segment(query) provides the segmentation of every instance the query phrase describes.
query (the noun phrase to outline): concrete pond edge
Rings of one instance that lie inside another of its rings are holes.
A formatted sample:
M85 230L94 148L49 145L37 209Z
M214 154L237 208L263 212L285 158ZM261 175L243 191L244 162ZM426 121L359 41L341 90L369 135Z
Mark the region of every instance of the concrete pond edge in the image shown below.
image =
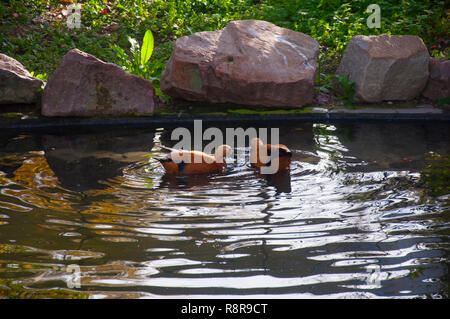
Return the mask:
M319 108L314 112L295 114L272 114L268 115L250 114L221 116L199 115L186 115L182 116L172 115L145 116L137 117L55 117L43 117L19 119L0 119L0 130L24 130L28 131L52 129L93 128L124 127L172 127L193 125L194 120L202 120L205 125L232 126L249 124L269 126L307 122L325 123L342 122L369 121L397 122L414 121L450 121L450 112L441 109L430 107L423 108L391 109L361 109L346 111L331 111Z

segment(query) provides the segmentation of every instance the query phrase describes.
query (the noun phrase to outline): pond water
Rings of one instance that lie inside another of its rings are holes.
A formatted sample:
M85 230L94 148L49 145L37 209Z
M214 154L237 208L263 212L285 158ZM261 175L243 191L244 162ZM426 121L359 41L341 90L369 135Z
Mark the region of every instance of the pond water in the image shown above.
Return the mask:
M448 298L449 208L448 177L450 146L450 126L445 123L303 123L280 127L280 142L290 147L293 152L291 172L265 177L249 167L246 161L231 159L225 173L207 176L177 177L166 175L159 163L147 154L162 155L153 142L170 146L176 143L169 138L173 128L136 128L32 132L0 132L0 296L17 297L83 297L98 298L183 297L358 298Z

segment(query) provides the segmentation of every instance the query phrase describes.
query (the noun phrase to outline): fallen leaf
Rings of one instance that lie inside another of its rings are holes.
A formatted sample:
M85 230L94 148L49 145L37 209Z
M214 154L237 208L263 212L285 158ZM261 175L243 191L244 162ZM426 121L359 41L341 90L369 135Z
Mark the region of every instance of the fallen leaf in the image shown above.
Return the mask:
M102 15L106 15L110 13L111 13L111 8L110 10L109 6L106 7L102 10L100 14Z

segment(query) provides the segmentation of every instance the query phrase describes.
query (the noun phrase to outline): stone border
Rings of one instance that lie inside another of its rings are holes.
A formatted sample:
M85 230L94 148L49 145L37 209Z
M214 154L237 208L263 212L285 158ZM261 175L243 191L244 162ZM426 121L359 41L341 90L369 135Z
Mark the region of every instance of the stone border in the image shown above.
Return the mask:
M82 128L95 128L124 126L127 127L161 127L166 126L171 127L185 125L192 125L195 119L202 119L206 125L227 125L239 123L258 124L270 125L303 122L317 122L368 121L450 121L450 112L435 108L429 107L420 107L422 108L383 109L330 110L315 108L313 112L298 114L262 115L239 115L217 116L194 115L178 116L157 116L110 118L54 118L42 117L31 119L24 119L14 120L10 119L2 121L0 116L0 131L5 130L39 130L84 127Z

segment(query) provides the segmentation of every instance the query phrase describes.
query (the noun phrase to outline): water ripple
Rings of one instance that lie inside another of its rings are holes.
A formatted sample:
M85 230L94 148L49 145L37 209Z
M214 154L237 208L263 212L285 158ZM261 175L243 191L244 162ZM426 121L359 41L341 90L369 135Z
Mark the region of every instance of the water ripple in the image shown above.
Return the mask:
M3 151L0 142L0 286L10 279L27 288L66 288L73 275L66 270L68 265L77 265L81 271L79 292L88 292L91 298L219 297L297 298L404 298L445 296L449 243L448 193L428 198L421 173L426 152L449 153L450 134L445 126L405 126L401 130L393 124L380 127L358 124L305 124L301 129L286 126L280 129L282 141L293 149L293 160L289 174L266 177L244 163L231 162L224 173L207 176L168 176L155 159L144 156L152 150L153 140L165 140L171 130L153 129L66 135L37 134L34 149L21 149L14 138L0 137L7 149L18 148L15 156ZM406 145L401 141L410 139L412 133L418 142Z

